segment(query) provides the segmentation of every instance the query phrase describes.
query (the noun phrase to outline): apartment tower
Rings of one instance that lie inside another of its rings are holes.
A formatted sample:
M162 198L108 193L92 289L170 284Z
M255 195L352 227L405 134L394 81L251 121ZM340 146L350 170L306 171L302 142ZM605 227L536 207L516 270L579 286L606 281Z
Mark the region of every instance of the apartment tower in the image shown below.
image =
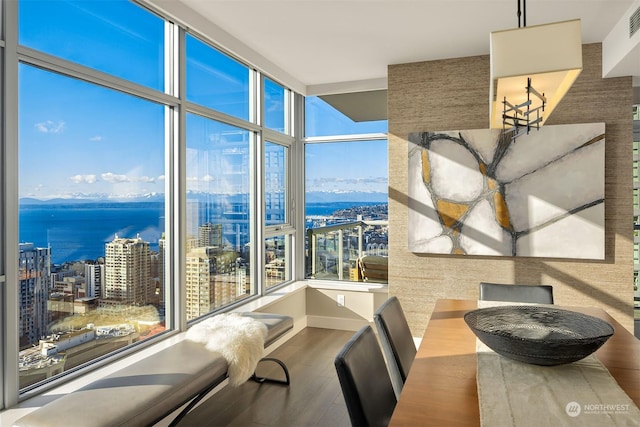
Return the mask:
M150 276L150 254L149 243L144 241L139 237L133 239L127 238L120 238L116 236L114 240L106 245L104 295L104 299L127 305L146 305L149 300L150 292L152 292Z
M33 243L19 243L19 338L21 347L37 343L41 337L47 335L48 331L49 315L47 305L50 289L51 261L51 253L50 248L36 248Z
M93 297L102 298L102 291L104 280L104 264L98 263L97 262L92 264L90 263L84 263L84 273L86 282L87 294L88 297Z

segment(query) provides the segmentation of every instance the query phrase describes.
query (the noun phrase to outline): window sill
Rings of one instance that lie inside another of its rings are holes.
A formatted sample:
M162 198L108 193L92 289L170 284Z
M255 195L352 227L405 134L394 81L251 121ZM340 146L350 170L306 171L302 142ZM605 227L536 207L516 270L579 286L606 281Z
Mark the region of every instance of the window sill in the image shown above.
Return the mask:
M319 289L324 289L339 290L361 292L366 292L373 293L371 292L388 293L388 284L384 283L354 282L339 281L319 280L314 279L312 280L305 280L306 285L310 288Z

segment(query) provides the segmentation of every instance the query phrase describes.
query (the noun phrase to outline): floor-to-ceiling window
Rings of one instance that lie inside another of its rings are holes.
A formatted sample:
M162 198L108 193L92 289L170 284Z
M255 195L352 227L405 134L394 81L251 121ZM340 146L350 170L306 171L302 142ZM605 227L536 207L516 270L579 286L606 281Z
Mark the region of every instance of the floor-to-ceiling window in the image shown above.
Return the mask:
M165 329L163 293L159 286L159 242L165 230L164 165L164 105L22 63L19 69L19 202L20 208L19 323L21 388L49 377Z
M5 132L2 141L2 231L20 224L15 234L0 237L15 254L8 258L0 250L0 284L8 290L0 294L5 323L0 324L7 337L0 362L11 378L3 378L3 405L15 403L18 393L55 382L70 372L92 367L97 362L183 328L188 322L261 295L294 279L293 246L295 239L292 168L298 130L293 127L296 97L291 90L247 65L208 40L131 1L21 0L8 6L9 36L0 42L2 61L10 65L2 83L15 89L15 98L4 96L2 123L14 124L18 132ZM9 182L17 182L14 194L4 194ZM12 266L4 266L4 259L12 259Z
M19 253L18 279L19 387L23 389L80 366L119 349L151 337L171 327L165 320L165 302L159 243L165 231L166 185L165 124L173 106L157 98L165 94L165 21L158 16L130 2L22 1L18 3L18 153Z
M387 283L388 227L388 175L387 120L355 121L320 98L314 96L305 98L305 181L306 277L314 279L377 283Z

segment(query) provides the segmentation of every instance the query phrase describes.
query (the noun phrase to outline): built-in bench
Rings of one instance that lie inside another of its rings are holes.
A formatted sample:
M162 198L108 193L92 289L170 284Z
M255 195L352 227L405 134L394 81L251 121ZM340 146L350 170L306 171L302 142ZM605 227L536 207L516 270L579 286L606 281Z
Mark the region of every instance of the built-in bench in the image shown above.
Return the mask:
M43 406L15 421L14 427L46 427L152 426L189 402L171 424L176 425L193 406L227 378L227 361L217 353L209 351L202 344L184 339L158 352ZM292 317L275 314L255 313L242 313L266 324L268 333L265 343L266 348L294 327ZM271 381L289 384L289 374L285 364L276 359L265 357L283 367L285 380L262 378L254 375L253 379L259 382Z

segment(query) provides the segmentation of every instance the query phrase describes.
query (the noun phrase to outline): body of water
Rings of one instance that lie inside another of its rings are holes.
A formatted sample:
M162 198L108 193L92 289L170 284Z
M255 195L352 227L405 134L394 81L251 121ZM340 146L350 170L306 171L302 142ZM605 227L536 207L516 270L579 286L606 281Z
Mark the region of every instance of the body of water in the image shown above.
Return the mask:
M133 202L129 203L111 203L21 204L19 212L20 218L19 242L32 243L38 247L50 247L52 263L58 264L69 261L94 260L105 255L105 245L117 236L123 238L134 238L139 235L143 240L149 242L151 251L158 251L158 242L164 231L164 204L160 202ZM376 205L381 203L351 202L308 203L306 207L306 216L329 216L337 210L350 208L355 206Z
M105 256L105 244L112 241L117 236L123 238L134 238L138 236L150 243L151 250L158 251L158 242L164 230L164 204L156 202L139 202L135 203L64 204L58 205L37 204L20 205L20 242L34 243L37 247L51 247L52 263L58 264L66 261L93 260Z
M330 216L334 212L341 209L346 209L351 208L355 206L371 206L385 204L378 202L324 202L320 203L307 203L305 211L306 216Z

